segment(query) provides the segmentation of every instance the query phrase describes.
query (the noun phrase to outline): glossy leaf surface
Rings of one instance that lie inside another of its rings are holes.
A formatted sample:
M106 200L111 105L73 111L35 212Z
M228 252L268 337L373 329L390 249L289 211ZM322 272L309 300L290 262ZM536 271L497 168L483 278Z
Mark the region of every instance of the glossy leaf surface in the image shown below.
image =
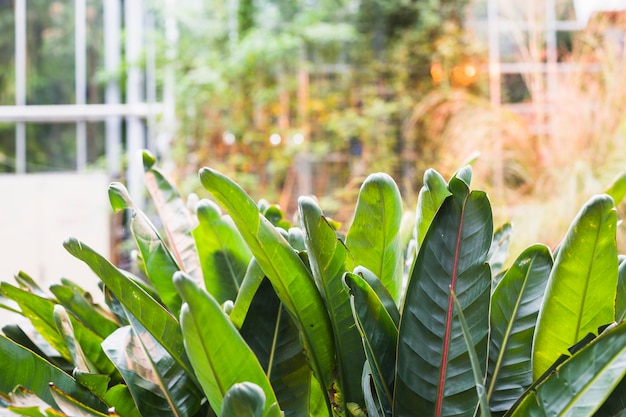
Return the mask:
M108 289L129 311L160 343L189 375L194 375L184 351L183 338L179 323L175 317L147 293L136 283L125 275L124 273L86 245L73 238L64 241L64 246L72 255L86 263L102 281Z
M353 220L346 237L346 245L353 257L356 265L362 265L374 273L383 283L397 303L400 297L403 266L403 260L401 246L401 238L399 232L402 216L402 203L397 185L389 175L381 173L377 173L369 176L361 186Z
M452 289L456 294L468 323L481 367L486 363L491 272L485 259L492 240L492 218L489 200L483 192L474 191L470 193L466 182L454 177L448 185L452 195L447 197L435 217L419 251L408 286L400 323L394 399L394 416L411 416L419 409L422 416L472 416L478 402L470 361L458 320L454 316Z
M240 332L245 341L250 347L259 361L270 381L281 408L287 417L297 417L309 414L309 404L307 400L311 386L311 373L302 350L299 332L274 291L269 280L264 279L255 294Z
M492 295L491 306L491 331L489 355L489 377L488 394L492 411L506 411L533 382L531 361L532 353L532 344L537 318L553 262L549 248L542 245L534 245L524 251L515 261L499 283Z
M109 195L113 208L117 211L124 209L131 209L131 216L130 227L143 261L145 272L149 280L154 286L163 302L174 315L178 315L180 309L181 301L172 282L172 277L175 272L181 269L176 260L172 255L153 224L146 215L133 204L124 185L117 183L112 183L109 187ZM121 206L121 202L126 203Z
M533 375L536 380L562 354L566 354L568 349L589 333L597 333L598 327L613 322L615 315L615 297L617 286L618 271L616 241L616 231L617 217L612 198L606 195L594 196L586 203L570 227L564 240L561 244L552 269L537 324L533 349Z
M416 227L417 233L418 248L420 247L435 215L446 197L450 195L446 181L438 172L432 169L428 169L424 174L424 184L418 195L417 212L417 223Z
M506 415L511 417L560 416L593 416L595 411L599 409L604 401L626 373L626 323L622 323L594 340L557 367L512 410Z
M172 181L159 169L154 166L155 160L153 155L143 150L143 161L146 186L157 210L167 236L169 247L178 265L198 282L202 282L202 271L192 231L197 226L197 220L193 217Z
M264 412L267 415L277 401L269 381L257 359L217 302L208 294L182 273L177 273L173 280L185 302L181 311L181 323L185 339L185 346L199 381L213 410L221 410L225 395L235 383L250 382L260 386L266 397ZM280 412L275 409L271 416L280 417Z
M244 382L235 384L229 389L224 398L221 412L223 417L263 417L264 413L265 395L262 389L256 385L248 382Z
M97 410L105 412L107 408L101 401L64 372L27 349L14 343L3 335L0 335L0 356L2 360L0 364L0 392L7 393L11 392L16 386L21 385L33 392L48 404L55 404L49 389L49 383L52 382L69 395ZM28 374L28 378L23 377Z
M362 341L367 357L367 365L375 387L380 411L381 410L390 415L393 402L393 390L398 332L397 324L389 314L377 294L363 277L357 274L347 273L344 278L346 286L349 288L352 308L356 322L362 336Z
M335 358L333 335L329 318L323 301L306 266L284 238L268 220L260 214L254 202L239 186L223 175L207 167L200 171L201 183L231 215L237 227L265 274L270 280L279 297L293 318L303 336L303 341L311 367L325 392L330 389L334 381Z
M311 198L301 197L299 201L299 213L305 235L305 242L314 278L326 303L334 335L340 387L343 400L347 402L363 403L360 374L353 370L361 368L365 360L365 356L359 333L355 323L350 304L349 294L343 285L342 279L344 274L352 269L352 260L345 246L338 238L335 231L323 215L321 210Z
M197 213L199 221L199 225L193 232L201 262L205 286L208 292L220 303L230 300L234 301L237 295L252 255L240 234L227 216L223 216L220 209L213 203L208 200L201 200L197 207Z

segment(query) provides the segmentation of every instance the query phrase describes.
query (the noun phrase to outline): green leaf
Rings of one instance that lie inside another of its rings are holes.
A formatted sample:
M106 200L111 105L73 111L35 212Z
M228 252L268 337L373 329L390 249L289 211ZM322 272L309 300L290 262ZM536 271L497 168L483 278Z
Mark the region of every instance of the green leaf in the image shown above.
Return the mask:
M123 376L139 410L144 415L159 415L182 416L192 415L199 409L202 396L192 381L161 345L137 321L131 314L127 313L131 325L117 330L103 342L103 348L117 367Z
M194 375L193 371L190 366L184 350L183 338L179 323L174 316L148 294L140 286L100 255L84 244L73 238L69 238L64 242L64 246L69 253L86 263L103 282L108 289L156 339L172 356L189 375Z
M55 308L58 304L50 300L12 286L5 282L0 285L0 290L4 294L18 303L24 316L28 318L37 330L50 344L53 348L60 352L63 358L74 364L75 356L68 347L66 338L59 331L54 314ZM98 373L109 374L114 371L113 365L106 357L99 346L103 339L86 327L79 321L72 317L71 324L73 328L71 338L75 338L76 342L69 342L78 344L85 357L89 358L89 362L95 367Z
M618 283L615 304L615 321L619 322L623 321L626 317L626 262L622 261L619 265L618 270Z
M214 298L198 286L183 273L177 273L173 279L185 302L181 311L181 323L185 340L185 346L205 394L213 410L221 410L225 394L235 383L250 382L258 385L264 392L266 397L264 415L280 417L280 412L272 407L277 401L269 381L255 356Z
M258 385L248 382L234 384L227 392L222 403L222 417L263 417L264 413L264 405L266 400L264 392Z
M233 224L230 218L222 215L218 205L208 200L202 199L197 206L197 213L199 221L199 225L193 232L201 262L206 290L221 304L227 300L235 300L250 260L252 256L242 237Z
M372 376L378 400L379 408L390 414L393 402L393 389L398 331L397 324L390 315L377 294L363 277L357 274L347 273L344 277L345 285L350 289L351 304L355 320L360 331L364 348L367 356L367 365Z
M115 322L115 318L110 312L93 302L91 295L83 290L77 285L66 279L62 279L62 285L54 284L50 286L50 290L62 305L79 319L83 324L101 337L105 338L119 327L119 324Z
M375 293L378 298L397 327L399 325L400 315L398 308L387 289L378 278L378 277L366 268L358 265L354 270L353 273L362 277L363 279Z
M488 372L489 378L488 395L492 412L507 411L533 382L531 358L532 354L532 344L537 318L553 262L549 248L543 245L534 245L525 250L515 261L499 283L492 295L491 306L491 330Z
M416 259L408 286L400 321L394 402L394 414L399 417L413 415L416 409L424 416L473 416L478 401L468 353L458 321L453 320L454 311L451 290L457 294L463 313L471 325L471 334L481 366L486 365L490 289L491 285L491 271L485 259L492 240L493 227L490 203L485 193L476 191L469 192L466 182L454 177L448 185L453 196L448 196L435 216Z
M241 328L246 318L251 304L260 285L265 277L264 273L254 258L253 258L249 265L236 298L232 312L229 314L231 321L236 328Z
M425 236L436 213L447 196L451 194L448 188L447 183L443 177L436 171L428 168L424 174L424 184L419 193L418 197L416 221L418 249L421 246Z
M490 417L491 415L487 395L484 384L485 377L482 372L483 367L480 364L477 353L475 349L475 344L472 338L471 332L462 310L462 307L458 300L454 291L451 291L456 309L456 313L459 321L468 352L473 373L475 385L479 402L480 413L481 417Z
M321 210L311 197L300 197L299 202L299 215L305 235L305 242L314 278L328 310L334 335L340 388L344 404L348 402L363 403L363 397L360 375L353 370L360 369L365 360L365 356L359 333L352 314L349 295L342 282L343 275L352 269L352 262L345 246L338 238L335 231L323 215Z
M168 239L170 249L178 265L182 266L183 270L199 282L203 280L198 253L192 233L197 224L175 186L165 175L162 171L154 167L155 158L144 149L143 155L145 182L161 220Z
M291 315L303 336L303 341L311 367L325 392L329 390L334 382L333 372L335 367L333 334L329 318L323 301L306 266L278 231L259 212L253 201L239 186L223 175L207 167L200 171L201 183L230 213L236 225L260 266L270 280L279 297Z
M540 384L529 391L507 415L511 417L557 416L592 416L622 379L626 373L626 322L607 331L592 341L554 369L550 373Z
M369 417L383 417L392 415L383 411L383 407L378 396L369 362L365 361L362 374L362 386L364 393L366 409Z
M508 256L509 245L511 236L513 231L512 227L510 223L506 223L495 231L491 246L487 257L492 271L492 276L495 277L501 272Z
M623 172L616 178L610 186L604 193L611 196L616 206L620 204L626 195L626 172Z
M85 355L74 333L74 329L70 318L67 312L63 306L57 304L54 307L54 318L58 331L62 336L68 349L72 355L73 363L78 370L85 372L90 372L97 373L97 369L89 360Z
M7 407L10 411L6 414L2 413L3 409L0 406L0 415L39 417L57 417L61 416L65 417L66 415L54 409L53 406L45 402L34 393L21 386L17 386L9 395Z
M309 405L308 398L311 385L311 373L303 354L299 331L285 310L268 280L264 279L256 292L247 315L240 332L242 336L254 353L267 375L282 409L287 417L295 417L309 415Z
M51 300L13 286L5 281L0 284L0 291L3 295L17 303L21 310L21 314L28 319L37 331L55 350L59 352L64 359L68 361L72 360L71 355L65 344L63 338L58 331L54 319L53 312L55 303Z
M399 231L402 217L402 204L398 187L391 177L382 173L369 175L361 187L353 221L346 237L346 245L354 258L355 264L364 266L378 276L398 304L401 291L403 268L403 256Z
M53 384L51 384L50 389L52 396L59 407L63 412L69 416L76 417L105 417L109 414L99 412L84 404L83 404L64 392Z
M555 360L588 333L596 333L599 327L613 321L615 316L615 302L618 274L616 239L617 216L612 198L606 195L599 195L589 200L579 213L569 229L556 257L537 322L533 350L533 378L537 378L546 371Z
M50 382L77 400L101 412L105 412L108 408L100 400L79 384L70 376L60 369L54 366L29 350L16 344L4 336L0 335L0 372L0 392L5 393L11 392L16 386L21 385L35 394L48 404L55 404L49 389Z
M104 400L115 409L115 413L122 417L142 417L137 407L127 386L123 384L118 384L109 389L104 396Z
M104 397L107 391L108 385L112 379L108 375L96 374L79 370L78 368L75 368L72 373L72 375L76 380L80 384L86 388L95 395L100 398Z
M112 183L109 187L109 196L112 204L119 204L117 198L112 196L125 195L124 201L128 204L125 208L131 209L131 216L130 227L143 260L146 275L157 291L163 302L176 317L179 313L181 302L180 298L172 282L172 275L181 268L160 236L155 227L145 214L135 206L127 195L125 187L119 183Z

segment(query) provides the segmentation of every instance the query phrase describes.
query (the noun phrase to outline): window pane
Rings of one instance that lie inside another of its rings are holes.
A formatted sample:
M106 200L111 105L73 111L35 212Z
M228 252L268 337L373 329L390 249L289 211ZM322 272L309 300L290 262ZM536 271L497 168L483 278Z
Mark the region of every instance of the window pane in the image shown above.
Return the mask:
M14 59L15 34L13 1L0 1L0 32L3 36L0 36L0 105L11 105L15 104L14 75L15 73L14 68L15 64Z
M15 124L0 124L0 173L11 173L15 172Z
M72 104L75 100L74 86L75 82L74 70L74 10L73 1L69 0L43 1L28 1L27 10L27 53L28 65L27 88L27 104Z
M76 128L75 124L66 123L62 124L58 123L54 124L46 123L30 123L26 125L27 138L26 142L27 154L27 172L71 171L76 169Z

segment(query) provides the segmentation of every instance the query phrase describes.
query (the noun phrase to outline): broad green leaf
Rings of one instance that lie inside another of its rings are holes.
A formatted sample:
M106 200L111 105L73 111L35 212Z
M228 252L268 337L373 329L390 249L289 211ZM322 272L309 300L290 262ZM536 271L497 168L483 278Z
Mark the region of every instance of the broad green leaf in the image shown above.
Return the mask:
M59 331L54 316L54 310L57 305L53 300L46 299L31 293L12 286L5 282L0 285L0 289L5 295L18 303L25 317L29 319L37 331L67 360L73 363L74 357L67 345L64 337ZM73 334L82 351L89 360L97 369L98 373L109 374L114 371L113 365L106 357L99 346L103 339L86 327L78 320L72 317Z
M335 231L323 215L321 210L311 198L302 196L299 200L299 215L305 235L305 243L315 281L326 304L334 334L340 388L343 402L350 402L363 403L363 398L360 375L353 370L360 369L365 360L365 356L359 333L356 327L350 304L350 297L342 282L343 275L354 268L346 247L338 238Z
M266 400L264 392L258 385L247 382L234 384L227 392L222 403L222 417L263 417L264 413L264 407Z
M19 325L15 324L2 326L2 332L7 337L16 343L32 351L54 365L66 371L71 371L73 366L70 362L59 356L59 353L44 339L40 336L35 328L25 323ZM21 327L27 327L28 335Z
M390 294L376 275L363 266L358 266L354 269L353 273L360 276L369 285L376 295L397 327L399 324L400 318L400 314L396 305Z
M63 279L61 284L54 284L50 286L50 290L61 304L68 310L84 323L83 324L101 337L105 338L119 327L119 324L115 322L114 316L109 312L94 302L90 295L75 284L68 280Z
M333 334L330 322L323 300L314 283L309 270L283 237L259 212L252 199L235 183L223 175L207 167L200 171L201 183L231 215L236 225L260 266L270 280L279 297L289 312L302 334L304 344L310 364L324 392L330 390L334 382L334 371L335 367Z
M19 287L34 294L38 295L44 298L48 298L48 294L39 286L35 280L23 271L19 271L17 275L14 276L15 280Z
M250 260L252 256L243 239L228 216L223 216L218 206L209 200L202 199L197 206L197 214L199 221L199 225L193 232L200 258L205 286L207 290L220 304L228 300L234 301L237 295Z
M416 225L418 248L420 247L436 213L447 196L451 194L448 188L447 183L443 177L436 171L428 168L424 174L424 184L419 193L417 206Z
M0 393L10 393L16 386L21 385L31 391L48 404L55 404L49 389L50 382L77 400L101 412L106 412L107 408L105 404L83 387L73 378L60 369L54 366L29 350L16 344L4 336L0 335L0 374ZM23 377L28 374L28 378Z
M137 407L127 386L123 384L118 384L109 389L104 396L104 400L115 409L115 412L122 417L142 417Z
M0 284L0 292L6 297L16 302L21 310L21 314L28 319L40 335L66 360L71 362L72 357L56 327L54 320L53 311L55 303L51 300L13 286L5 281Z
M257 358L268 376L281 408L287 417L295 417L309 415L309 404L307 400L311 386L311 373L302 351L302 346L299 340L299 332L274 291L269 280L264 279L254 297L240 332L242 336Z
M64 242L64 246L72 255L86 263L103 282L108 289L156 339L172 356L189 375L194 375L185 353L182 334L179 323L174 316L148 294L135 282L114 266L103 257L84 244L73 238L69 238Z
M78 368L75 368L72 373L72 375L76 380L80 384L86 388L95 395L100 398L104 397L107 391L111 379L108 375L96 374L79 370Z
M51 394L59 408L66 414L73 417L105 417L109 414L99 412L73 398L51 383L50 388Z
M532 344L537 318L553 262L549 248L543 245L534 245L525 250L515 261L494 290L491 301L491 329L488 370L489 379L488 394L492 411L499 412L508 410L522 394L533 383L531 358L532 354Z
M458 321L453 319L454 313L451 290L457 294L463 313L471 325L470 330L481 367L486 364L491 274L486 258L492 240L493 227L490 203L485 193L476 191L470 192L466 182L454 177L448 185L452 195L448 196L435 216L416 259L407 290L400 321L394 399L394 415L398 417L413 416L416 410L420 410L421 416L473 416L478 400L468 352Z
M605 332L555 368L540 384L529 391L516 406L506 415L511 417L560 416L593 416L595 411L599 409L605 400L626 374L626 322L621 324Z
M398 304L401 290L403 267L403 256L399 231L402 217L402 204L398 187L391 177L382 173L369 175L361 187L352 224L346 236L346 245L354 258L355 264L364 266L378 276Z
M626 195L626 172L619 175L605 192L605 194L611 196L616 206L620 204Z
M480 413L481 417L491 417L491 415L486 390L484 385L485 377L483 373L483 368L479 362L478 356L475 348L475 344L472 338L471 332L463 313L461 304L459 302L454 291L451 291L453 298L456 311L456 315L459 321L468 352L473 373L475 385L479 402Z
M52 417L66 416L67 415L53 408L53 405L47 403L36 395L34 392L28 390L21 386L17 386L13 391L9 393L7 404L6 404L9 410L5 415L0 403L0 415L3 416L7 415L7 416Z
M133 316L128 313L131 325L117 330L103 342L103 348L117 367L123 376L139 410L144 415L158 415L181 416L192 415L199 409L202 396L192 381L161 345L137 321Z
M626 262L622 261L619 265L618 270L618 283L616 296L615 303L615 321L619 322L623 321L626 317Z
M533 348L533 377L536 379L547 370L555 360L588 333L596 333L599 327L612 322L615 317L615 301L618 278L616 239L617 216L612 198L606 195L600 195L594 197L585 204L570 227L564 240L561 244L552 269L537 323Z
M154 166L156 158L144 149L142 154L146 185L160 218L167 236L169 247L178 265L182 266L183 270L191 276L198 282L202 282L203 278L198 254L192 232L197 224L175 186L163 172Z
M351 305L355 320L362 336L362 341L367 358L368 371L372 376L380 409L389 414L392 408L393 400L393 393L394 373L398 332L397 324L390 315L377 294L363 277L357 274L347 273L344 277L345 285L349 288L351 299Z
M265 277L264 273L254 258L253 258L249 265L236 298L232 312L229 314L231 321L236 328L241 328L246 318L251 304L260 285Z
M491 246L487 257L492 271L492 276L495 277L501 272L508 256L509 245L511 236L513 231L512 227L510 223L506 223L495 231Z
M224 397L228 391L235 383L250 382L258 385L264 391L266 398L264 414L274 417L280 417L280 412L272 407L277 401L269 380L255 356L214 298L198 286L183 273L177 273L173 279L185 303L181 311L181 323L185 340L185 346L200 383L209 402L214 411L221 410Z
M172 282L172 277L175 272L182 269L176 260L152 223L146 215L133 204L124 186L119 183L112 183L109 187L109 197L114 208L120 210L119 201L124 201L128 204L123 208L131 210L130 227L143 261L145 272L149 280L154 286L163 302L176 317L179 313L181 302L180 298ZM118 197L121 194L123 198Z
M58 332L62 335L66 345L72 356L74 366L80 371L87 372L98 373L96 368L85 355L80 344L76 339L73 326L70 318L66 310L63 306L57 304L54 307L53 313Z

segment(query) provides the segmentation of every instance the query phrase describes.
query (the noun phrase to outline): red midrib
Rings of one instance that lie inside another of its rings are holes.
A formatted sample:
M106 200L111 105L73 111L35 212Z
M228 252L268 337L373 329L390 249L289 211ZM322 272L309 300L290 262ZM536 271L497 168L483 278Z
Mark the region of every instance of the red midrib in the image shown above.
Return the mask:
M453 268L451 279L450 290L447 313L445 334L441 364L436 405L436 411L435 416L440 417L442 408L445 380L447 368L447 360L449 352L449 345L451 328L453 313L453 302L452 291L455 287L457 274L459 254L463 225L465 205L463 205L457 238Z

